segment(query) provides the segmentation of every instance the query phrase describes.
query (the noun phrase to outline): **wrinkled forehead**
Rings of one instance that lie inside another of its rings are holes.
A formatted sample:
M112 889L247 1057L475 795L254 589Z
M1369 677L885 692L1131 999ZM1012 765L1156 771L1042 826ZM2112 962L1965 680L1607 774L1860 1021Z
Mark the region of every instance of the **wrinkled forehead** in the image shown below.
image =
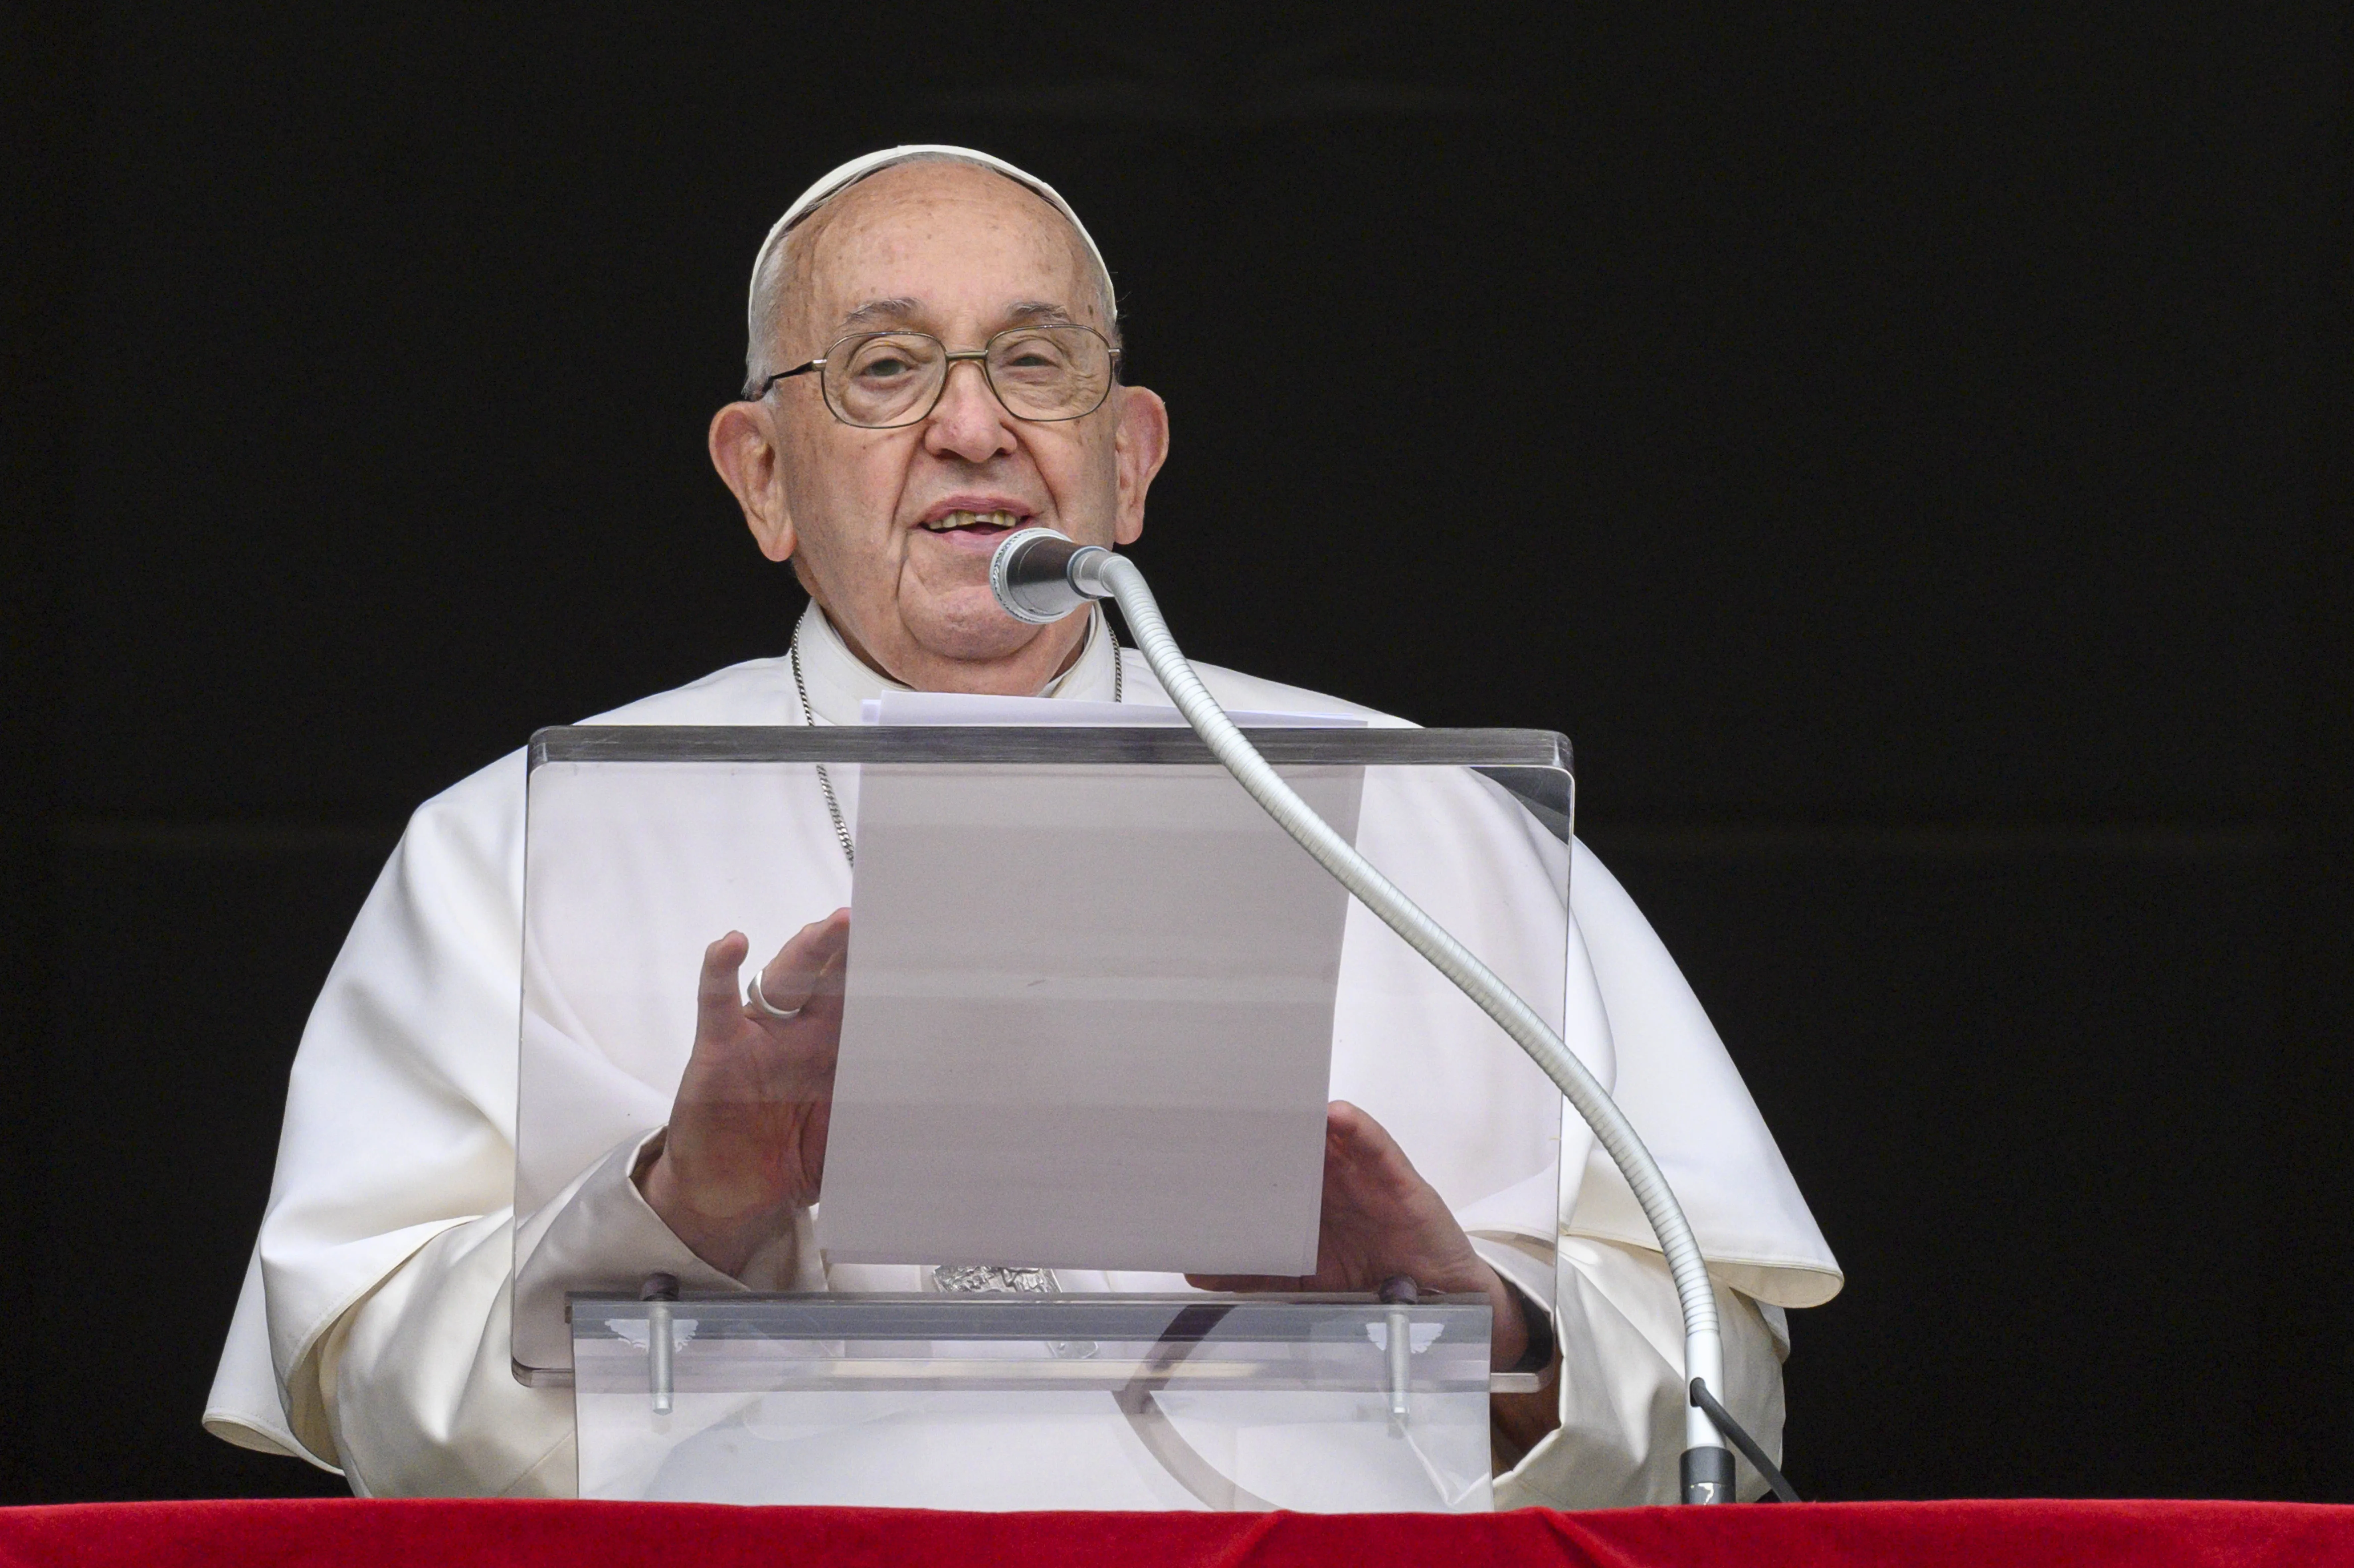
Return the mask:
M1009 176L970 164L934 160L881 168L832 196L788 231L794 297L787 308L803 324L822 333L874 299L914 300L943 310L968 301L938 297L949 292L1003 295L1002 303L1045 301L1059 305L1073 317L1109 331L1105 285L1097 281L1093 249L1064 213L1039 194Z

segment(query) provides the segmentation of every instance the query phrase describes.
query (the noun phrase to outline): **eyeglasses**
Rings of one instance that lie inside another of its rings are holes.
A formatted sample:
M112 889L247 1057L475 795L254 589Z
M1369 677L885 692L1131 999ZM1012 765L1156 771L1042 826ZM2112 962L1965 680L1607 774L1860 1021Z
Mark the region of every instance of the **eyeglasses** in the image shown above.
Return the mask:
M1035 422L1068 421L1092 413L1106 401L1121 354L1092 327L1071 323L1013 327L995 334L978 350L952 351L929 334L901 332L855 334L835 341L824 355L766 378L748 400L763 397L779 381L817 371L825 405L842 422L863 429L899 429L928 419L944 394L949 371L960 360L976 363L993 396L1014 418Z

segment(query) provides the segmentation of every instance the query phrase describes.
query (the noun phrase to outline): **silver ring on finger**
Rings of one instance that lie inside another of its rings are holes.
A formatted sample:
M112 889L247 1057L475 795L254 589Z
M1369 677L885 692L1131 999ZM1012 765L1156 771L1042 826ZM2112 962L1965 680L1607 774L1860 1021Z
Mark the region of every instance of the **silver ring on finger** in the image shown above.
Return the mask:
M761 993L760 974L757 970L747 987L746 997L748 1004L771 1019L790 1020L798 1017L801 1012L801 1008L786 1009L779 1008L769 1002Z

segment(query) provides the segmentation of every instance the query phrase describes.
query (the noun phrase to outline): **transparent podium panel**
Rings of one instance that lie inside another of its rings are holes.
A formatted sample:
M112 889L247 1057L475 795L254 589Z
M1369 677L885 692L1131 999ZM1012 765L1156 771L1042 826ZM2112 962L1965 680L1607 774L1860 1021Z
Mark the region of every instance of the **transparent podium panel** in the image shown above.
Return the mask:
M1224 1298L1154 1295L957 1299L918 1295L851 1298L814 1296L646 1301L576 1295L571 1305L581 1496L614 1499L978 1510L1473 1511L1491 1507L1489 1422L1490 1309L1484 1297L1388 1305L1368 1297Z
M1345 1100L1392 1137L1478 1245L1531 1292L1548 1290L1563 1171L1585 1167L1590 1135L1506 1034L1316 865L1183 729L877 726L806 728L595 726L541 731L529 750L515 1150L512 1353L521 1381L562 1386L580 1355L642 1356L623 1333L567 1317L567 1298L584 1293L632 1304L652 1273L675 1275L682 1293L879 1298L939 1293L944 1271L1015 1267L1053 1278L1054 1299L1186 1297L1185 1275L1256 1276L1317 1287L1329 1107ZM1566 740L1538 731L1257 728L1253 742L1319 811L1580 1050L1607 1054L1589 976L1571 969L1568 905L1573 784ZM1135 1506L1188 1506L1157 1464L1135 1467L1142 1439L1095 1366L1140 1361L1159 1335L1105 1330L958 1340L955 1356L914 1352L925 1335L864 1337L894 1348L844 1361L898 1371L823 1388L726 1381L825 1359L815 1330L758 1329L735 1298L678 1308L699 1325L677 1351L687 1398L665 1420L702 1446L799 1432L819 1456L905 1446L915 1425L987 1431L991 1403L1022 1393L1025 1433L1055 1426L1040 1400L1070 1400L1069 1429L1102 1434ZM820 1192L732 1277L696 1270L633 1187L669 1133L702 1026L722 1014L742 1060L696 1080L748 1125L769 1125L778 1062L832 1052ZM1274 1451L1282 1434L1319 1431L1384 1474L1455 1476L1426 1440L1357 1435L1357 1412L1379 1383L1340 1370L1375 1345L1360 1322L1344 1335L1264 1340L1283 1353L1207 1359L1238 1380L1223 1405L1205 1370L1179 1372L1148 1404L1204 1453ZM598 1415L631 1377L600 1361L599 1384L579 1383L585 1471L594 1445L620 1490L684 1484L673 1461L648 1459L649 1414ZM839 932L840 959L774 1014L738 998L813 922ZM706 950L732 932L749 944L728 999L698 1012ZM907 1369L976 1361L1002 1383L907 1381ZM1273 1332L1237 1308L1220 1332ZM1113 1346L1090 1361L1038 1346ZM1427 1478L1429 1508L1466 1497Z

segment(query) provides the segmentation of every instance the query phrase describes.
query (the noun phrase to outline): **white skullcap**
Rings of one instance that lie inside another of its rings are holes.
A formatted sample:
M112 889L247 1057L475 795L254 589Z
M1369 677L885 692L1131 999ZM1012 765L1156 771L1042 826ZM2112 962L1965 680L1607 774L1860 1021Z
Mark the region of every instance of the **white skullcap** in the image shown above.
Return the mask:
M1084 242L1102 276L1108 301L1112 295L1108 269L1099 249L1070 205L1046 182L988 154L963 147L939 144L910 144L877 151L849 161L820 178L798 197L771 228L755 260L748 299L748 328L757 339L765 325L755 317L759 305L761 276L790 228L801 217L848 185L884 167L918 158L938 157L974 164L997 172L1039 195L1063 215Z

